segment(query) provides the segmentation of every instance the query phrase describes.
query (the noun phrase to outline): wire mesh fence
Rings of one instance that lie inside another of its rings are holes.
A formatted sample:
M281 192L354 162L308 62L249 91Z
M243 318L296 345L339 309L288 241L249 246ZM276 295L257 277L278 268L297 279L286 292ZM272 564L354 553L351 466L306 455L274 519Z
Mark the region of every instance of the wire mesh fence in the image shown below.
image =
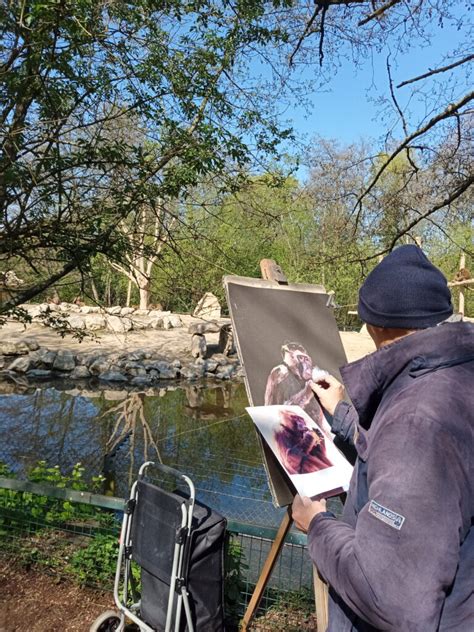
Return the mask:
M107 497L76 489L56 488L47 485L0 477L0 555L8 557L23 567L38 567L59 577L65 577L80 584L108 590L112 588L118 549L118 537L124 501L119 498ZM227 549L225 591L227 598L226 606L235 623L243 614L260 574L276 531L230 521L228 530L229 538ZM296 595L300 609L311 604L312 568L305 550L305 537L299 534L290 533L280 555L262 600L259 613L264 613L289 596L294 600Z

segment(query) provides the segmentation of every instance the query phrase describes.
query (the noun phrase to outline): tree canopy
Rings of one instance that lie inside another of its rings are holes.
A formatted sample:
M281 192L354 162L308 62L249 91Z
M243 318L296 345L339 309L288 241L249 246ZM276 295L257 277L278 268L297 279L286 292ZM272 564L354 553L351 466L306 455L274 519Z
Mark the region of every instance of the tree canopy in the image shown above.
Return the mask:
M314 177L320 157L330 146L318 141L308 160L318 212L312 217L326 237L312 253L313 268L375 258L428 222L437 227L472 219L472 88L469 71L473 59L469 3L459 0L408 1L326 0L322 2L279 0L135 0L26 0L4 2L0 8L0 111L2 152L0 156L0 260L4 269L20 267L28 278L24 289L0 309L4 311L34 297L75 270L86 281L98 256L127 267L137 251L144 260L156 257L156 242L143 236L143 212L154 212L161 229L155 232L175 255L188 239L201 239L201 259L218 230L213 218L214 208L199 190L208 186L216 198L235 192L293 148L291 129L281 121L292 102L303 100L309 83L324 86L340 64L357 64L370 55L385 56L389 94L380 103L387 121L387 137L367 155L345 156L341 164L353 176L320 186ZM454 47L421 74L395 82L398 56L431 41L448 22L462 34ZM268 219L257 225L265 244L265 227L277 214L269 197L265 203ZM196 200L211 224L204 229L190 210ZM412 100L423 99L423 114L411 115ZM282 225L292 222L281 212ZM245 213L255 214L255 208L247 205ZM139 231L131 237L130 226Z

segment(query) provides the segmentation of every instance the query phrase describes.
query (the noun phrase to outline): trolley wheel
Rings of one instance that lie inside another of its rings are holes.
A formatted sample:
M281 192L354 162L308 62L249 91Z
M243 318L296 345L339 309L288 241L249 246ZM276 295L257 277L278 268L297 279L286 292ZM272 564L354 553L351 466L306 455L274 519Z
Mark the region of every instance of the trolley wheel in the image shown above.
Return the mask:
M94 622L90 627L89 632L114 632L119 627L121 620L120 615L116 611L110 610L101 614Z

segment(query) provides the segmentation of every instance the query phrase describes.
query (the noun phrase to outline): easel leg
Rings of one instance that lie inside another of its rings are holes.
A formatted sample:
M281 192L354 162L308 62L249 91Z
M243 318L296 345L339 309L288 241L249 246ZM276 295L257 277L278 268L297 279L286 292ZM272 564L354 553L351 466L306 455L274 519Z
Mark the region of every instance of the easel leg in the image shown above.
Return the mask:
M291 507L288 507L277 533L266 560L242 621L241 628L242 632L246 632L254 616L266 587L279 554L283 546L285 538L292 524Z
M313 566L313 576L315 599L317 626L317 632L325 632L328 625L328 586L321 578L318 573L316 566Z

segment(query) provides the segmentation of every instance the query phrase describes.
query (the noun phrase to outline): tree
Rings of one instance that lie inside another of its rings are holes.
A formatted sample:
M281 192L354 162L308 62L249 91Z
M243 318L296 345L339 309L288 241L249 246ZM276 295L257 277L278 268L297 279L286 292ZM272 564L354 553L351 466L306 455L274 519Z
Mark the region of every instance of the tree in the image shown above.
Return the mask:
M1 74L0 117L3 132L0 166L0 225L3 237L0 248L2 263L25 261L31 273L28 286L3 308L7 309L40 293L76 268L87 275L91 258L100 252L116 262L122 262L131 242L117 228L123 220L152 207L156 199L184 199L187 189L211 172L215 178L236 174L241 167L276 151L277 143L290 133L278 127L274 116L266 107L268 89L256 96L256 81L246 77L246 59L260 56L268 44L283 40L276 20L264 16L265 2L239 3L236 7L223 3L141 0L136 2L83 0L76 2L26 0L21 3L3 3L1 9ZM131 137L110 133L115 121L132 115L147 145ZM49 270L43 265L45 260L52 264ZM128 178L119 177L124 170Z
M33 297L75 269L88 276L91 258L101 253L123 266L132 243L117 227L159 199L185 201L191 190L208 177L222 190L236 190L245 174L264 169L265 158L278 156L279 143L290 138L290 131L279 123L279 110L284 111L294 98L302 99L305 87L297 78L302 65L315 66L311 84L325 85L333 71L350 57L355 65L372 54L385 56L390 89L385 104L389 134L375 154L383 157L352 201L350 215L354 229L368 224L383 176L393 161L403 154L411 167L400 183L419 183L424 205L411 209L411 217L378 252L387 251L418 224L452 208L457 199L464 202L474 179L472 159L466 151L472 131L472 92L469 75L471 32L468 11L461 1L422 0L414 6L404 0L376 3L363 0L292 1L144 0L133 2L102 0L25 0L0 6L0 118L3 136L0 163L0 260L7 269L22 261L30 272L25 289L2 308L6 310ZM448 22L457 26L464 39L420 76L395 79L398 54L414 50L421 40L426 44ZM131 118L145 143L135 136L110 133L117 121ZM426 111L416 119L409 116L410 98L422 98ZM452 170L437 154L451 142L450 164L460 167ZM433 186L432 174L436 174L441 186ZM183 220L177 212L176 227Z

